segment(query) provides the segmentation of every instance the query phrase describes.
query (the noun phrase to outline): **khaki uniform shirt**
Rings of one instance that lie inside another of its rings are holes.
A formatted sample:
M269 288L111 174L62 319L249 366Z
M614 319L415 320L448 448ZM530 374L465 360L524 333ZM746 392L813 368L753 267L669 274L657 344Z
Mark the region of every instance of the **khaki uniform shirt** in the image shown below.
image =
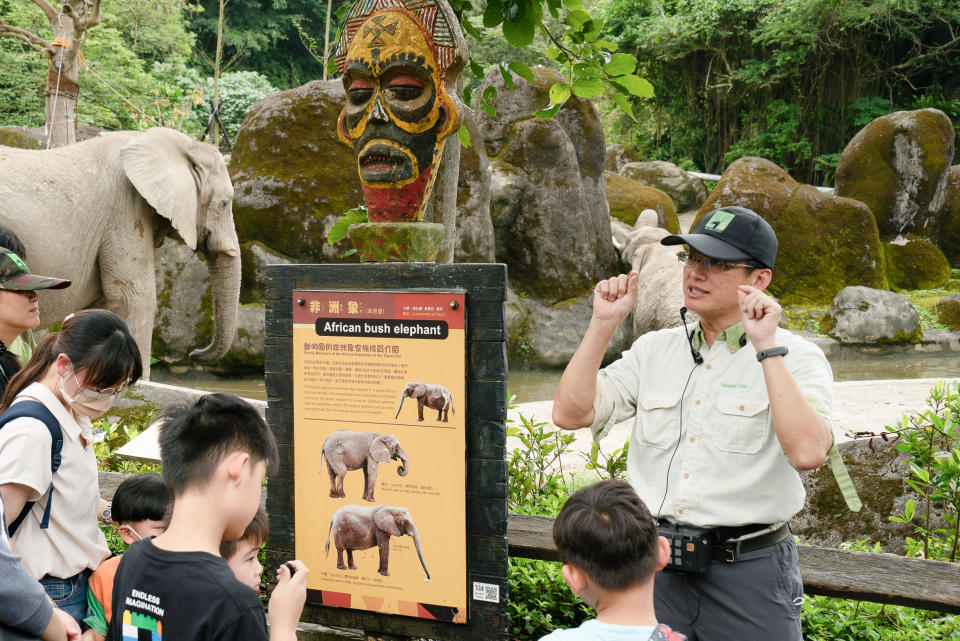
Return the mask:
M762 368L753 346L740 346L743 328L740 323L721 333L709 349L696 326L695 335L705 363L695 367L683 326L643 334L621 358L599 372L594 406L596 416L591 428L597 441L615 424L636 416L630 440L627 469L630 482L654 516L701 527L784 523L804 507L805 493L800 477L782 451L774 430ZM820 348L784 329L776 330L776 343L790 349L784 361L811 407L827 419L832 431L833 379L829 364Z
M29 500L37 501L12 538L23 560L23 564L34 578L39 579L46 575L61 578L68 578L87 568L94 569L110 554L105 539L98 526L97 515L99 495L97 466L92 442L91 421L85 417L75 418L53 393L41 383L33 383L17 396L15 403L25 399L37 400L44 404L60 423L63 435L62 461L54 479L53 499L48 529L40 529L40 523L49 498L48 489L51 479L51 436L45 425L36 419L22 418L12 421L0 429L0 484L16 483L28 486L31 490ZM87 442L86 448L81 442L81 434Z

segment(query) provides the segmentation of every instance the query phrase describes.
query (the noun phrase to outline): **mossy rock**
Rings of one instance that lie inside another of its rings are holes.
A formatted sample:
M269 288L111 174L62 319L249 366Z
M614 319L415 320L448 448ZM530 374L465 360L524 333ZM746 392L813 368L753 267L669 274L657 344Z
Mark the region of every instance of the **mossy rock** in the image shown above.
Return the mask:
M707 192L703 180L693 175L676 165L665 161L650 161L629 163L621 167L618 173L623 176L633 179L655 188L659 189L670 196L679 211L689 211L698 209L707 198Z
M820 331L841 342L852 344L890 344L919 343L922 338L922 329L918 312L911 302L900 293L860 286L844 287L834 298L832 305L820 320Z
M887 289L884 256L875 219L866 205L856 200L824 194L811 186L800 184L774 163L761 158L744 157L731 164L698 212L692 226L696 225L705 214L719 207L737 205L752 209L770 223L778 236L779 248L770 291L784 304L821 304L830 302L836 293L848 285L860 285L882 289Z
M44 143L30 132L26 127L16 126L4 126L0 128L0 145L10 147L23 149L38 150L46 148Z
M629 163L640 161L640 157L633 148L622 144L613 144L607 146L605 152L605 169L613 172L618 173L623 166Z
M952 266L960 268L960 165L955 165L949 169L945 190L944 204L939 216L939 227L937 233L937 243Z
M511 137L513 123L532 117L536 111L550 105L549 90L554 83L564 80L555 70L536 65L533 69L536 83L531 83L513 74L512 78L514 85L513 92L508 89L498 68L494 68L488 73L477 93L479 96L491 86L496 92L496 98L493 102L496 110L494 117L479 109L476 115L478 127L483 133L483 141L488 155L491 159L499 156Z
M264 372L265 307L261 302L247 305L240 305L238 311L236 336L227 353L223 358L208 365L208 369L213 372L225 376L237 376L247 374Z
M263 303L265 299L265 291L264 268L271 264L289 264L295 261L290 258L272 250L259 241L249 241L242 244L240 249L241 255L241 280L240 303Z
M303 86L271 95L252 106L238 133L230 164L230 172L235 191L234 214L238 236L241 242L260 241L273 250L303 262L344 262L356 260L341 256L350 247L345 240L332 248L326 241L327 231L345 211L364 202L351 149L338 140L336 122L346 100L341 81L311 81Z
M935 305L935 311L938 322L954 330L960 330L960 293L954 293L942 297Z
M937 228L937 217L943 204L946 176L953 158L955 133L949 117L940 110L928 108L914 111L899 111L877 118L858 132L843 150L836 172L837 195L856 199L866 204L875 216L880 234L888 238L911 232L925 238Z
M455 253L455 262L483 263L495 261L494 232L490 211L490 180L489 163L483 143L483 135L476 123L476 117L470 109L464 106L463 120L471 137L471 144L468 148L461 145L457 193L457 212L456 223L457 233Z
M658 225L672 233L679 233L679 220L672 199L665 192L632 179L607 171L604 177L606 196L610 211L610 216L631 226L635 224L640 213L646 209L652 209L658 213Z
M948 261L939 248L930 242L916 237L911 234L883 244L888 282L891 288L899 290L933 289L941 286L951 277L951 269Z

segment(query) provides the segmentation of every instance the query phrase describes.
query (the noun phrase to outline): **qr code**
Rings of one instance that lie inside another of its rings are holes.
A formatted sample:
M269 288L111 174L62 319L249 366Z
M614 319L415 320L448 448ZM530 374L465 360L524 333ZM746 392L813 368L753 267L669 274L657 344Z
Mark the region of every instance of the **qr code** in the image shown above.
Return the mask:
M499 603L500 599L499 594L499 585L475 582L473 584L473 599L475 600L495 603Z

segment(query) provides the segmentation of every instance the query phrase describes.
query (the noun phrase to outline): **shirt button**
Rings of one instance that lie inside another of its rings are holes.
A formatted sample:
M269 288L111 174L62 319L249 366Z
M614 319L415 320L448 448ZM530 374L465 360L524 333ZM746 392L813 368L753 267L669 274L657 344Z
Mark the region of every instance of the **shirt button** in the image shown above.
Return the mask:
M696 438L692 436L689 438L689 442L693 443L694 442L696 441Z
M684 479L688 479L690 478L690 474L689 473L685 473L683 476Z
M678 508L680 509L677 509L677 513L679 514L683 514L684 510L682 508Z
M712 369L712 365L708 363L709 364L706 364L705 368L708 370Z
M701 404L701 400L696 400L694 404L699 406Z
M740 405L739 408L740 411L744 411L745 410L745 406L744 405Z

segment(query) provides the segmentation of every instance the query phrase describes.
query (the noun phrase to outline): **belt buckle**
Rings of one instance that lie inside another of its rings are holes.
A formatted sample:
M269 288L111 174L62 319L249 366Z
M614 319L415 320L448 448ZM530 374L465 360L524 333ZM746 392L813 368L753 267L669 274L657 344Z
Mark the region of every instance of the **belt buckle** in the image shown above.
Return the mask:
M730 545L735 545L735 547L720 546L720 549L726 553L726 558L722 558L722 562L729 564L736 563L739 550L739 541Z

